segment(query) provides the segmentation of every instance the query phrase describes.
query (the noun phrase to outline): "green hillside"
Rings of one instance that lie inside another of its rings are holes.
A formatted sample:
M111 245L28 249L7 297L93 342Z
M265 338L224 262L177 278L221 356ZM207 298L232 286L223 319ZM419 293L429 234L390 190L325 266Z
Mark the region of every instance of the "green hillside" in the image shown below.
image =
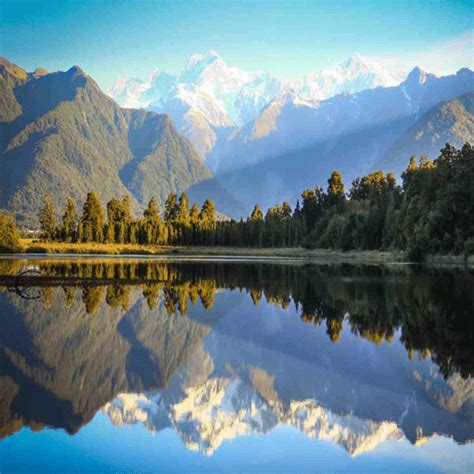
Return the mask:
M49 193L59 208L70 195L82 203L88 191L95 190L104 202L130 192L134 208L144 207L152 195L156 196L162 205L168 192L182 192L193 184L211 178L211 173L186 139L180 136L169 117L151 112L123 109L101 91L95 82L76 66L67 71L48 74L41 70L31 74L4 59L0 59L0 207L15 215L21 224L33 227L37 225L35 216L45 194Z

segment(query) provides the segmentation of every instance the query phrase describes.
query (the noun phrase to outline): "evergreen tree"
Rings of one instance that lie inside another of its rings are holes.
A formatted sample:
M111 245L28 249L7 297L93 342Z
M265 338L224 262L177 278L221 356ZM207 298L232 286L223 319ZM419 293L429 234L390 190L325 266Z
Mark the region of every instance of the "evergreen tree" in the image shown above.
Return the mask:
M42 233L43 238L48 240L52 240L56 237L57 233L57 224L56 220L54 207L53 202L51 196L46 195L43 200L43 206L39 214L39 222Z
M178 200L176 194L170 194L166 200L165 213L166 225L160 217L160 211L155 199L151 199L141 219L135 221L131 213L130 197L126 196L120 200L112 199L107 206L108 224L106 228L107 241L160 245L167 244L271 246L296 246L302 244L310 248L359 249L377 249L398 248L406 251L414 258L422 258L427 253L442 253L451 252L469 254L474 251L474 152L472 146L466 143L460 151L447 143L437 160L432 161L425 157L421 157L418 166L413 156L403 176L403 187L399 186L393 173L385 174L379 170L354 180L346 198L341 175L335 170L329 179L327 193L318 187L303 191L301 208L298 200L293 213L288 202L268 208L265 217L258 203L246 220L217 220L217 212L213 200L207 199L200 210L196 203L189 211L189 200L184 192ZM103 242L104 216L100 201L96 193L89 193L76 229L76 213L74 200L69 199L64 209L61 233L57 233L53 206L50 196L46 197L40 215L41 227L45 238L60 238L66 241L74 240L76 234L79 241ZM330 333L336 338L339 321L333 320ZM173 297L170 303L183 309L184 302Z
M143 224L144 230L144 236L142 239L143 243L150 244L164 244L166 243L164 227L164 224L160 216L160 211L157 203L154 197L149 202L147 209L145 209L144 214L144 220Z
M344 202L345 196L344 189L344 185L342 180L342 176L339 171L334 171L328 181L327 196L327 202L330 207L339 205Z
M201 209L199 216L199 221L198 228L201 234L200 240L202 244L207 245L214 245L216 241L216 236L215 232L216 228L217 216L215 206L211 199L206 199Z
M70 197L67 200L62 218L61 233L61 237L63 241L67 242L76 241L77 237L77 208L75 200Z
M201 211L199 217L200 222L208 225L213 225L216 223L217 217L216 209L214 203L211 199L206 199L202 206Z
M192 224L198 224L199 220L199 216L200 212L199 207L196 203L193 203L190 213L190 220Z
M83 209L81 220L82 228L82 241L87 242L104 242L104 214L101 201L97 194L94 192L89 192L87 196Z
M262 221L263 221L263 214L262 212L259 204L256 204L251 214L250 220L253 222Z
M325 210L326 196L321 187L315 187L314 189L310 189L303 191L302 196L303 205L301 211L307 229L309 233L314 229L321 218Z
M167 198L165 204L164 218L166 223L169 224L176 221L178 217L179 211L179 207L177 199L177 195L173 193L170 193Z
M123 243L123 240L121 238L121 229L123 222L123 209L122 202L117 199L113 198L107 204L107 241L110 243Z
M241 239L248 245L261 247L263 243L264 223L263 213L262 212L259 204L256 204L251 214L250 219L248 223L249 226L248 237L247 239Z
M178 210L178 220L182 223L188 225L190 220L189 201L187 195L183 192L180 197L179 199Z

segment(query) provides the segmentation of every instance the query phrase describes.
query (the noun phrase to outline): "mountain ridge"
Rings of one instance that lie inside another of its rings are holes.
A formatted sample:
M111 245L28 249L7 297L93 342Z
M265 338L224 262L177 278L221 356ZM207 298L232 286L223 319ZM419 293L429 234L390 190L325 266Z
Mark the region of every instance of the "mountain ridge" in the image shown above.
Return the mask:
M284 82L272 74L260 71L250 72L226 64L216 51L211 50L206 53L192 56L179 74L166 76L169 80L167 87L163 87L162 72L151 74L147 80L120 77L107 92L111 96L124 106L138 106L160 112L169 113L178 124L187 121L192 121L192 117L184 118L189 111L201 114L200 123L194 135L190 132L190 128L178 125L179 130L192 141L202 156L207 156L213 149L216 142L215 128L230 127L235 128L241 127L254 120L277 95L288 89L294 90L305 100L311 101L324 99L342 92L356 92L373 87L394 85L402 80L402 75L393 75L379 64L356 54L334 69L315 71L298 80ZM211 158L208 163L213 167L213 162Z
M162 206L168 192L182 192L195 182L209 179L212 175L188 140L181 136L168 116L152 112L123 109L101 91L97 84L78 67L74 66L65 72L30 74L4 59L0 66L0 90L5 91L4 100L0 104L0 158L0 207L14 214L26 225L34 226L36 213L45 194L51 194L57 207L62 206L69 195L82 202L89 191L96 190L103 201L125 194L131 194L133 208L143 208L152 196L156 196Z

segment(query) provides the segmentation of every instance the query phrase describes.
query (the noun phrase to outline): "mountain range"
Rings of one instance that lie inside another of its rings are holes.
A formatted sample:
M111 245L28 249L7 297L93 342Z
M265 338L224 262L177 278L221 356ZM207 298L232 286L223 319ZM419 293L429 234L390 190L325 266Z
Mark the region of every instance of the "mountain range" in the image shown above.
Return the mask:
M267 105L278 96L294 90L303 101L314 103L341 93L353 93L372 88L393 86L401 82L405 75L392 73L376 62L356 54L334 69L315 71L297 80L286 82L279 79L271 73L245 71L237 67L228 66L215 50L206 53L192 56L179 74L172 75L158 69L151 73L148 79L119 77L109 91L109 95L124 107L141 107L171 115L177 124L179 130L190 139L198 152L206 156L217 146L220 138L227 135L229 129L239 128L256 119ZM210 156L207 162L215 172L217 165Z
M209 197L215 200L218 210L232 217L247 215L257 201L264 208L286 199L293 205L303 189L324 184L332 171L339 169L347 186L356 176L379 169L400 175L412 154L435 157L446 141L458 146L474 141L473 109L474 73L466 68L450 76L438 77L416 68L407 75L389 71L373 61L356 54L333 70L314 72L299 80L284 82L268 72L250 72L228 65L214 50L205 54L192 56L181 72L176 76L157 69L147 80L120 78L105 95L93 79L76 66L65 72L49 73L40 67L31 73L5 59L0 59L0 207L15 215L22 225L33 227L37 224L35 216L45 193L51 194L59 207L69 194L82 203L88 191L97 191L104 201L129 192L135 212L143 208L152 196L156 196L162 207L169 192L187 192L192 201L200 202Z
M315 106L301 101L294 92L275 98L254 121L231 134L216 152L219 164L215 178L223 188L237 194L245 213L250 212L255 202L267 207L284 200L294 203L303 189L319 185L324 187L331 171L339 170L347 186L358 176L381 169L385 172L394 171L399 178L413 154L426 155L434 160L446 142L459 147L474 140L472 105L474 78L473 71L462 69L455 75L438 78L415 68L400 86L367 90L355 94L339 95L321 102ZM200 183L192 188L196 196L212 195L207 185ZM221 209L231 215L240 212L235 209Z
M146 80L120 78L109 92L120 104L144 107L171 115L181 133L188 137L215 175L213 179L195 185L188 191L193 199L201 200L209 196L221 203L221 211L233 216L248 214L256 201L265 207L284 200L294 203L303 188L324 184L334 168L340 170L348 185L356 176L381 168L384 172L393 171L399 176L413 154L435 157L447 141L458 147L474 139L473 117L471 104L474 87L474 73L468 69L462 69L452 76L438 77L415 67L409 74L391 72L374 61L356 54L333 70L316 71L299 80L285 82L266 72L251 73L228 65L215 51L193 56L179 74L171 76L159 71ZM228 197L222 194L223 188L235 198L230 206Z

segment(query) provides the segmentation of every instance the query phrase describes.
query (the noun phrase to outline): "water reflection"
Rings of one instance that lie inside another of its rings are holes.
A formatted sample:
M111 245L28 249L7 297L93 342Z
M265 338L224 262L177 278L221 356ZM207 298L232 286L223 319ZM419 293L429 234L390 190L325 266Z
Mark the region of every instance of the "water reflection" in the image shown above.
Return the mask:
M58 427L74 434L101 409L117 425L141 422L152 432L172 427L188 447L210 455L225 441L244 434L266 433L278 426L293 426L310 437L334 441L354 455L370 450L383 441L407 439L418 444L435 433L443 433L462 443L474 439L473 324L474 274L457 271L418 272L410 267L269 264L240 262L72 260L0 260L0 437L11 435L25 425L35 429ZM25 273L19 282L15 275L29 267L40 274Z

